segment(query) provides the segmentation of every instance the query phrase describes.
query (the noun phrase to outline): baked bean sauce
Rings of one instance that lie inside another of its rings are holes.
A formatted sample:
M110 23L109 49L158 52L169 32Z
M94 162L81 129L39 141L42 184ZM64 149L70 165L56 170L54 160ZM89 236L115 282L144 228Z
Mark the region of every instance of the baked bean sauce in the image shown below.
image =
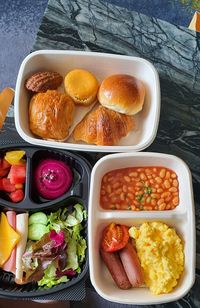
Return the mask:
M179 203L179 182L176 173L167 168L158 166L154 167L135 167L119 169L111 171L104 175L101 185L100 198L100 203L103 209L130 210L138 211L145 210L170 210L175 208Z

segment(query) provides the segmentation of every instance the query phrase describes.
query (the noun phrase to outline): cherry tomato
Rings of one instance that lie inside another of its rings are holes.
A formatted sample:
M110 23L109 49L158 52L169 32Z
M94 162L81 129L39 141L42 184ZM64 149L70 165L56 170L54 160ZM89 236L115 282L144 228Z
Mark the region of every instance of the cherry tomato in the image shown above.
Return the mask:
M104 229L102 239L101 246L105 252L113 252L121 249L125 247L128 242L129 238L128 226L127 228L127 226L113 223L112 223L109 225Z

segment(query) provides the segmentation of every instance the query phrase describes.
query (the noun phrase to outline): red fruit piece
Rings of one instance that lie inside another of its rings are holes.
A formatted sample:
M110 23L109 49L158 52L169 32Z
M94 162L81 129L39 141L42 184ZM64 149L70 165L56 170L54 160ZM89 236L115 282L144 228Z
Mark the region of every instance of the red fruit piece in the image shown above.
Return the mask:
M1 181L4 179L0 179L0 190L4 190L3 186L3 182Z
M14 184L11 184L10 179L6 178L1 179L2 181L2 190L6 191L7 192L14 192L16 189Z
M0 167L0 177L4 177L7 176L7 175L9 171L9 169L1 169Z
M22 201L24 198L24 191L21 189L19 189L15 191L10 193L9 196L13 203L14 201L15 203L18 202Z
M0 159L0 177L3 177L7 175L9 171L10 165L5 159L1 158Z
M25 183L26 173L26 165L12 165L10 169L9 176L11 184L21 184Z
M1 165L2 169L7 169L11 167L11 165L4 159L2 159L2 161Z

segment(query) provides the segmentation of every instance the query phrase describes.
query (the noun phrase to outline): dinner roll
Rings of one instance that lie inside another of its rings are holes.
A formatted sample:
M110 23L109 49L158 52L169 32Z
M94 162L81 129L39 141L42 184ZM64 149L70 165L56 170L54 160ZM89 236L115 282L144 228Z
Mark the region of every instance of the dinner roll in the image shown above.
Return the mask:
M130 75L122 74L113 75L108 77L104 79L99 89L98 96L98 100L103 106L118 112L128 115L133 115L137 113L142 110L144 102L145 94L145 88L142 82L136 78Z

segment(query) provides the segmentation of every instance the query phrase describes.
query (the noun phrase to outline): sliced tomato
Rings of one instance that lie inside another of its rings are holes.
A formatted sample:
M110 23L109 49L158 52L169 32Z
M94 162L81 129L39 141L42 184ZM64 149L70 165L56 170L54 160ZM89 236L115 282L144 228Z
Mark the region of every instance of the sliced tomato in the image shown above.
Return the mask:
M25 182L26 174L26 165L12 165L10 169L9 175L10 181L13 184L23 184Z
M19 189L15 191L10 193L9 196L13 203L14 201L15 203L18 202L22 201L24 198L24 191L21 189Z
M2 185L3 189L1 189L7 192L14 192L16 190L15 185L10 182L10 179L6 178L1 179L2 181Z
M109 252L113 252L121 249L125 247L128 242L129 238L128 226L127 228L127 226L113 223L112 223L106 227L103 232L102 240L101 245L104 251Z

